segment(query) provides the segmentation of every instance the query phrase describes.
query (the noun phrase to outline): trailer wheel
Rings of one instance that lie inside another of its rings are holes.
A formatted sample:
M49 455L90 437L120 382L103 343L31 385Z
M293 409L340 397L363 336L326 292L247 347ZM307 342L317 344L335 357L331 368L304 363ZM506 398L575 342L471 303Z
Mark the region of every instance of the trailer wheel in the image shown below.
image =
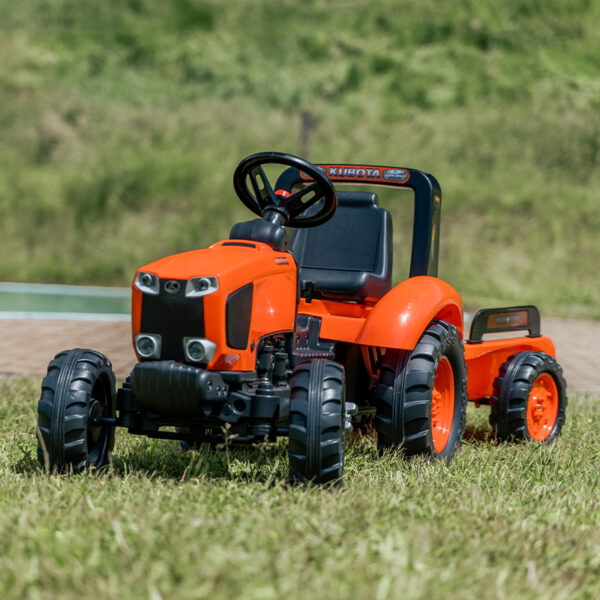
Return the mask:
M344 425L345 379L343 366L333 361L322 359L313 359L295 367L291 380L289 436L289 447L290 479L295 482L305 482L324 483L340 479L343 475L344 459Z
M375 425L378 435L378 446L381 452L387 448L402 447L407 456L420 455L442 458L450 458L460 445L466 425L467 391L466 385L467 373L462 343L458 330L454 325L440 321L432 321L412 351L388 351L384 356L380 370L380 377L376 392L377 403Z
M48 470L62 472L72 469L75 473L91 467L99 468L107 463L114 444L114 426L93 423L94 419L101 417L115 418L116 410L115 377L110 361L103 355L93 350L75 349L58 353L50 363L42 385L41 397L38 403L38 461Z
M500 440L532 440L549 443L559 435L565 422L567 401L565 380L560 366L556 360L545 353L530 351L525 351L515 355L502 365L499 376L494 383L494 395L490 420Z

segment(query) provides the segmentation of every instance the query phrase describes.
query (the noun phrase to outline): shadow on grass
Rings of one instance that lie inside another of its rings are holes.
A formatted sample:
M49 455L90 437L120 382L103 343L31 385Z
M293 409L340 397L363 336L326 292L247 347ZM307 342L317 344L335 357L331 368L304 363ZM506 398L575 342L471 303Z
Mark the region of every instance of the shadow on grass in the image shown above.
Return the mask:
M155 439L126 435L117 439L110 464L98 470L93 469L83 474L63 474L63 476L83 476L110 477L123 480L132 478L169 481L179 484L196 479L208 479L216 481L253 483L273 486L288 482L287 440L282 439L276 442L267 442L243 445L232 443L214 446L207 443L194 450L184 450L177 441ZM376 445L376 437L372 431L357 431L347 438L347 458L361 461L380 461ZM9 467L13 472L23 475L44 475L43 468L38 465L36 451L30 444L19 444L20 455ZM464 439L468 443L496 445L496 438L491 430L481 427L467 426Z
M37 461L36 452L32 452L28 449L22 449L22 456L15 462L8 466L15 473L23 475L32 474L36 472L41 472Z
M126 448L124 452L117 448L113 460L113 474L125 477L133 473L142 474L151 478L157 477L175 480L182 482L192 478L205 477L213 479L267 483L273 483L287 478L287 455L286 446L282 443L266 443L249 445L223 444L215 447L205 443L195 450L183 450L177 443L142 439L141 443Z
M116 444L110 464L94 472L93 468L89 473L99 476L110 476L123 479L135 476L145 477L149 479L165 479L182 483L194 478L208 478L217 480L238 481L275 484L287 479L287 450L284 443L266 443L249 446L237 446L233 444L214 447L208 444L202 445L196 450L183 450L178 443L155 440L141 439L122 445ZM20 457L9 466L14 473L24 475L43 474L43 469L37 462L36 451L28 447L21 447Z
M468 443L486 445L492 444L493 445L497 445L497 439L495 433L489 428L477 426L467 425L463 439L464 443Z

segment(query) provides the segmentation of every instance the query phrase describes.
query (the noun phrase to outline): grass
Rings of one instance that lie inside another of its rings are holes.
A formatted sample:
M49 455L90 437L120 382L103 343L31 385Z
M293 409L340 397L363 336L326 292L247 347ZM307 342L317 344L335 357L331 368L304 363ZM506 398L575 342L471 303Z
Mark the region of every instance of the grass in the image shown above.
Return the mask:
M378 459L373 438L356 439L349 444L346 481L341 489L290 487L285 483L287 466L285 443L243 450L182 452L174 442L152 441L118 433L112 470L78 476L46 476L36 467L34 429L39 380L32 378L2 378L0 382L0 588L1 598L177 598L379 598L597 598L600 591L600 516L598 501L600 447L594 425L600 417L599 403L590 397L571 398L563 436L553 446L496 444L491 437L484 408L469 410L469 426L463 447L451 464L404 459L392 453Z
M230 180L237 162L248 153L269 149L299 153L299 127L302 111L311 110L315 121L308 152L308 160L396 164L420 168L437 175L444 191L440 275L457 287L471 308L488 302L536 304L551 312L600 318L600 287L595 273L600 262L598 199L600 183L600 95L599 34L600 4L591 0L508 1L494 4L463 0L410 2L345 2L333 8L329 2L177 0L129 0L119 3L34 0L28 3L0 2L0 247L0 272L2 279L76 283L128 284L135 268L162 255L204 245L227 236L232 223L250 216L234 196ZM405 274L406 241L398 244L397 280Z

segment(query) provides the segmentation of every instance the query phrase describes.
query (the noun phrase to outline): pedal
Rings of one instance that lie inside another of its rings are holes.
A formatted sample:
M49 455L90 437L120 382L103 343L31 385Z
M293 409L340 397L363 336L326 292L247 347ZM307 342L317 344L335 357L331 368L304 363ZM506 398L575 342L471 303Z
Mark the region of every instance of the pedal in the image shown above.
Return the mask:
M347 415L356 415L358 412L358 408L357 404L349 402L345 402L345 411Z
M351 420L353 415L357 414L358 410L358 406L355 403L347 402L345 404L345 409L344 430L346 435L350 434L353 428Z

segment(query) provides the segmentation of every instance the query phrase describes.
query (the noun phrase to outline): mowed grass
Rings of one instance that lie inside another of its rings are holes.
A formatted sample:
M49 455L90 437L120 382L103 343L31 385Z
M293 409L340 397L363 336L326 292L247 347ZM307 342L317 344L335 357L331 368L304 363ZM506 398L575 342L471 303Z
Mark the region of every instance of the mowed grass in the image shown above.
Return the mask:
M374 439L367 437L349 442L346 480L341 488L295 487L286 484L287 463L285 442L255 448L183 452L175 442L152 441L118 433L112 470L76 476L47 476L36 467L34 430L39 378L4 378L0 380L0 598L211 598L479 598L597 598L600 594L600 516L598 500L600 449L596 428L600 414L598 401L588 397L571 398L563 437L549 447L536 444L496 445L487 426L487 409L470 409L468 432L462 449L450 464L406 459L395 453L378 459Z

